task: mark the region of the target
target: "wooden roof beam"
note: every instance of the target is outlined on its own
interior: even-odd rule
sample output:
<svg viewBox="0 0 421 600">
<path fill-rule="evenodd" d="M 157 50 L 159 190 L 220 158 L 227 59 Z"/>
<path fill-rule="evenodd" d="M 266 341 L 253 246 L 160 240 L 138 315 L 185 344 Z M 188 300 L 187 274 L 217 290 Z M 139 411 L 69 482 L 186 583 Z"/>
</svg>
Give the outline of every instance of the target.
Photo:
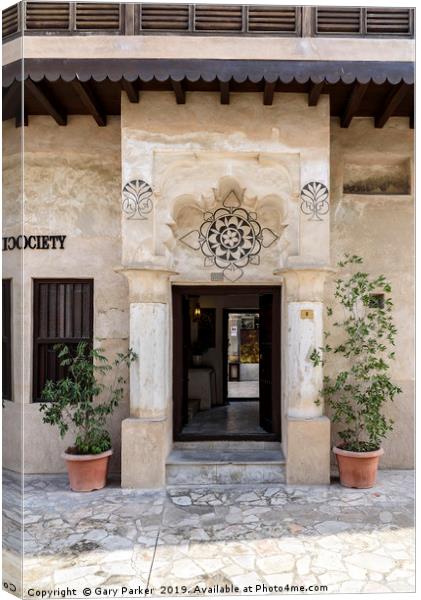
<svg viewBox="0 0 421 600">
<path fill-rule="evenodd" d="M 56 101 L 51 98 L 46 89 L 42 84 L 37 84 L 29 78 L 25 80 L 25 91 L 28 91 L 31 95 L 56 122 L 58 125 L 63 126 L 67 125 L 67 116 L 64 110 Z"/>
<path fill-rule="evenodd" d="M 80 80 L 76 79 L 72 81 L 73 87 L 78 95 L 81 101 L 84 106 L 93 117 L 97 124 L 102 127 L 106 125 L 106 116 L 99 102 L 90 86 L 88 82 L 81 82 Z"/>
<path fill-rule="evenodd" d="M 383 128 L 388 120 L 394 113 L 398 107 L 409 91 L 410 86 L 404 82 L 402 82 L 398 85 L 393 87 L 386 99 L 386 100 L 381 110 L 375 118 L 375 128 Z"/>
<path fill-rule="evenodd" d="M 137 86 L 136 87 L 135 82 L 131 82 L 123 78 L 121 81 L 121 85 L 122 89 L 126 92 L 128 98 L 131 103 L 138 103 L 139 101 L 139 90 Z"/>
<path fill-rule="evenodd" d="M 230 103 L 230 85 L 229 81 L 220 81 L 220 100 L 221 104 L 225 105 L 229 105 Z"/>
<path fill-rule="evenodd" d="M 274 93 L 276 86 L 276 80 L 275 82 L 271 82 L 265 81 L 263 95 L 263 104 L 267 106 L 272 105 L 273 103 Z"/>
<path fill-rule="evenodd" d="M 175 96 L 177 104 L 185 104 L 186 102 L 185 91 L 182 82 L 171 79 L 171 83 Z"/>
<path fill-rule="evenodd" d="M 323 90 L 324 85 L 324 81 L 317 83 L 311 83 L 310 92 L 309 90 L 308 99 L 308 106 L 317 106 L 320 96 Z"/>
<path fill-rule="evenodd" d="M 352 91 L 349 96 L 345 109 L 340 119 L 340 124 L 342 128 L 348 128 L 353 118 L 356 114 L 359 108 L 367 90 L 370 83 L 358 83 L 358 82 L 354 84 Z"/>
</svg>

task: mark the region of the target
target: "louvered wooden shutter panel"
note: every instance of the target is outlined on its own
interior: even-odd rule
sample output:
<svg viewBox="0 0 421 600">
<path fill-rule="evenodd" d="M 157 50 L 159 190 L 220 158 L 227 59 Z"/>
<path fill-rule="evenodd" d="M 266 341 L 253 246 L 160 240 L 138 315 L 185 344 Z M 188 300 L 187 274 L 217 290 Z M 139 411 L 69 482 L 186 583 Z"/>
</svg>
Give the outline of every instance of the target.
<svg viewBox="0 0 421 600">
<path fill-rule="evenodd" d="M 291 32 L 293 33 L 297 31 L 297 9 L 294 7 L 275 7 L 260 7 L 252 6 L 248 8 L 248 31 L 253 32 L 275 32 L 284 33 Z"/>
<path fill-rule="evenodd" d="M 2 36 L 5 37 L 13 34 L 18 31 L 18 5 L 16 5 L 9 7 L 2 11 Z"/>
<path fill-rule="evenodd" d="M 228 6 L 206 5 L 195 5 L 195 31 L 212 32 L 219 31 L 223 32 L 236 31 L 242 31 L 242 6 Z"/>
<path fill-rule="evenodd" d="M 41 393 L 47 380 L 56 381 L 65 376 L 65 369 L 61 366 L 54 346 L 59 343 L 64 343 L 71 349 L 76 347 L 81 340 L 91 346 L 93 337 L 93 280 L 34 280 L 34 316 L 33 321 L 34 333 L 33 346 L 34 350 L 33 367 L 33 400 L 38 401 L 41 397 Z"/>
<path fill-rule="evenodd" d="M 185 4 L 181 5 L 155 4 L 142 4 L 141 9 L 141 30 L 156 30 L 167 31 L 176 30 L 187 31 L 189 28 L 189 7 Z"/>
<path fill-rule="evenodd" d="M 69 29 L 69 3 L 57 2 L 26 2 L 26 30 L 58 30 Z"/>
<path fill-rule="evenodd" d="M 366 29 L 368 34 L 396 34 L 411 35 L 411 14 L 410 9 L 398 9 L 366 8 Z"/>
<path fill-rule="evenodd" d="M 317 33 L 340 34 L 358 34 L 361 30 L 361 8 L 345 8 L 333 7 L 331 8 L 317 8 L 316 27 Z"/>
<path fill-rule="evenodd" d="M 120 3 L 76 3 L 76 30 L 88 30 L 93 31 L 98 30 L 117 31 L 121 28 L 120 17 Z"/>
</svg>

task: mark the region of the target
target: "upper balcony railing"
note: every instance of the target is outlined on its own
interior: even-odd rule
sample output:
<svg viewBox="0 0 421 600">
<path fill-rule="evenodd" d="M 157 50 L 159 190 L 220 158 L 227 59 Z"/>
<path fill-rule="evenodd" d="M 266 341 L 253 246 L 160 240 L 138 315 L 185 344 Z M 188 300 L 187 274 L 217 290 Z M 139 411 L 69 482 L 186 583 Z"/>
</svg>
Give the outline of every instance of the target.
<svg viewBox="0 0 421 600">
<path fill-rule="evenodd" d="M 244 5 L 164 4 L 136 4 L 69 2 L 21 2 L 3 10 L 3 42 L 24 33 L 28 35 L 75 35 L 96 34 L 139 35 L 156 34 L 277 36 L 304 37 L 312 36 L 359 37 L 414 37 L 414 10 L 407 8 L 309 7 Z"/>
</svg>

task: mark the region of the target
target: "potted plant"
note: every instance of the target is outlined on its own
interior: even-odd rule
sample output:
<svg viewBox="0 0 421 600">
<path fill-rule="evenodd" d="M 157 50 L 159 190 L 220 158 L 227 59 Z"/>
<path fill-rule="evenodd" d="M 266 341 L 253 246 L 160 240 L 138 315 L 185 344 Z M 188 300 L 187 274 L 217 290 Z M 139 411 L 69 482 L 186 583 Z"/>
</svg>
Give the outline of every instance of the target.
<svg viewBox="0 0 421 600">
<path fill-rule="evenodd" d="M 392 315 L 391 285 L 382 274 L 373 278 L 359 269 L 335 280 L 334 296 L 338 302 L 335 312 L 341 311 L 340 319 L 334 319 L 332 326 L 335 333 L 335 343 L 312 351 L 311 360 L 315 366 L 328 362 L 328 357 L 337 356 L 335 367 L 337 371 L 334 376 L 325 375 L 321 395 L 331 410 L 332 421 L 343 425 L 338 434 L 341 442 L 332 449 L 336 457 L 342 485 L 355 488 L 369 488 L 375 484 L 379 459 L 384 452 L 380 443 L 393 428 L 393 421 L 383 413 L 384 405 L 394 399 L 402 390 L 391 381 L 389 372 L 390 362 L 395 356 L 393 349 L 396 333 Z M 363 262 L 357 255 L 345 255 L 345 259 L 338 263 L 339 267 L 348 269 Z M 335 317 L 332 308 L 327 308 L 328 318 Z M 326 338 L 333 332 L 327 332 Z"/>
<path fill-rule="evenodd" d="M 89 348 L 87 342 L 80 342 L 73 351 L 66 345 L 55 345 L 61 365 L 66 371 L 66 376 L 57 382 L 47 381 L 42 393 L 42 402 L 40 406 L 44 422 L 58 427 L 62 439 L 69 430 L 73 430 L 75 437 L 74 444 L 64 452 L 63 457 L 66 461 L 71 489 L 75 491 L 90 491 L 103 488 L 106 484 L 108 464 L 112 451 L 110 434 L 107 428 L 107 419 L 113 412 L 122 398 L 126 380 L 119 372 L 121 366 L 128 367 L 137 357 L 131 349 L 124 353 L 118 353 L 112 366 L 99 348 Z M 97 379 L 102 378 L 114 368 L 115 372 L 114 382 L 108 386 Z"/>
</svg>

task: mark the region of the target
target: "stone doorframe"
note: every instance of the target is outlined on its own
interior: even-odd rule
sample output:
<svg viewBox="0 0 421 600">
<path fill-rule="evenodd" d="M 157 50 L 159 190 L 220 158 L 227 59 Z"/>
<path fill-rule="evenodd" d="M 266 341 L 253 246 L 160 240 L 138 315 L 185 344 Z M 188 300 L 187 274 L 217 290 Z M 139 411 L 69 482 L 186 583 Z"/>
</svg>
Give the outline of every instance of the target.
<svg viewBox="0 0 421 600">
<path fill-rule="evenodd" d="M 178 274 L 167 267 L 150 264 L 133 264 L 119 269 L 129 280 L 130 324 L 130 345 L 139 356 L 130 369 L 130 417 L 122 421 L 122 456 L 121 475 L 122 487 L 135 488 L 159 488 L 165 486 L 165 463 L 172 446 L 172 355 L 171 278 Z M 330 479 L 330 421 L 323 413 L 323 404 L 316 404 L 323 378 L 322 367 L 313 367 L 309 357 L 312 349 L 322 344 L 323 328 L 323 290 L 326 276 L 331 269 L 324 265 L 307 264 L 291 256 L 286 267 L 274 273 L 277 279 L 274 283 L 283 284 L 282 363 L 284 372 L 282 398 L 282 436 L 287 468 L 287 482 L 291 484 L 328 484 Z"/>
</svg>

